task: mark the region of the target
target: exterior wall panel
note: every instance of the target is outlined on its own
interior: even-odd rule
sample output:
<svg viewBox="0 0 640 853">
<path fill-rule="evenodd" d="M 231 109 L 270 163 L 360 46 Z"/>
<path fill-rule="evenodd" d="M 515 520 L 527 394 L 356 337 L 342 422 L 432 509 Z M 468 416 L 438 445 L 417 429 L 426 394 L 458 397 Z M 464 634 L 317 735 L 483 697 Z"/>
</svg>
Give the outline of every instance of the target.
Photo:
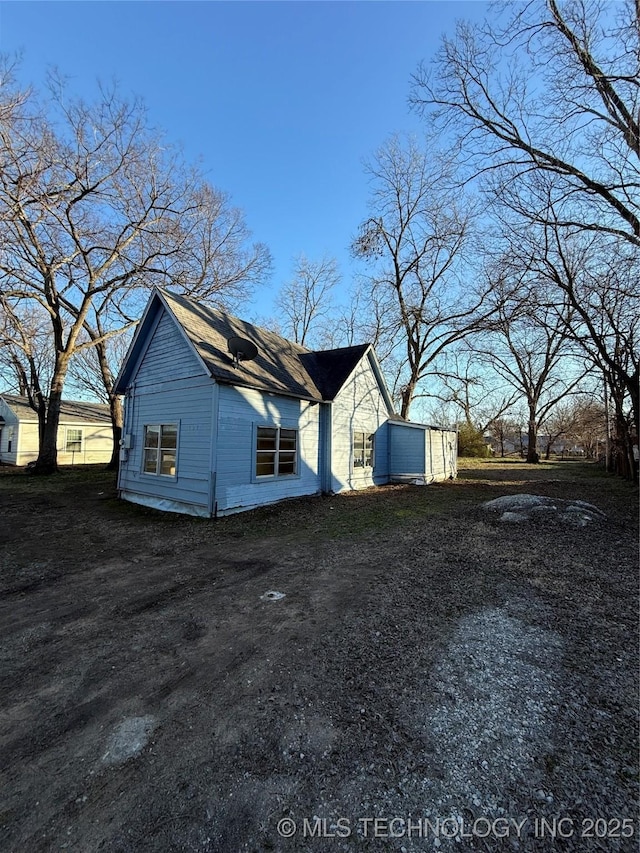
<svg viewBox="0 0 640 853">
<path fill-rule="evenodd" d="M 216 486 L 215 493 L 217 514 L 223 514 L 271 503 L 282 499 L 318 493 L 321 488 L 319 469 L 319 405 L 299 400 L 226 385 L 219 385 L 219 413 L 216 464 Z M 255 431 L 258 426 L 274 426 L 298 429 L 298 465 L 296 475 L 262 479 L 255 476 Z"/>
<path fill-rule="evenodd" d="M 170 380 L 183 379 L 207 374 L 201 363 L 185 340 L 177 324 L 165 310 L 157 323 L 135 375 L 135 384 L 140 387 L 149 384 L 155 385 L 159 382 Z"/>
<path fill-rule="evenodd" d="M 133 446 L 126 452 L 127 458 L 120 463 L 119 489 L 128 496 L 135 494 L 149 498 L 172 500 L 199 508 L 197 515 L 202 513 L 202 508 L 208 509 L 209 501 L 210 463 L 212 434 L 212 401 L 215 385 L 209 378 L 175 380 L 171 388 L 134 388 L 128 399 L 124 434 L 131 436 Z M 143 468 L 145 425 L 178 424 L 176 470 L 175 477 L 144 473 Z"/>
<path fill-rule="evenodd" d="M 422 429 L 391 422 L 389 426 L 390 446 L 390 469 L 392 474 L 402 474 L 408 477 L 422 477 L 430 469 L 429 452 L 427 445 L 429 433 Z"/>
<path fill-rule="evenodd" d="M 337 492 L 345 490 L 366 488 L 375 484 L 387 482 L 389 473 L 388 464 L 388 432 L 386 424 L 388 411 L 369 359 L 364 358 L 335 398 L 332 408 L 332 491 Z M 353 468 L 353 436 L 355 431 L 374 435 L 374 468 Z"/>
<path fill-rule="evenodd" d="M 208 376 L 172 318 L 167 312 L 163 312 L 150 337 L 128 391 L 125 407 L 125 425 L 123 434 L 131 436 L 132 447 L 126 451 L 126 459 L 121 460 L 118 487 L 123 498 L 157 508 L 186 512 L 197 515 L 208 515 L 210 510 L 211 456 L 214 420 L 213 403 L 215 384 Z M 175 477 L 145 473 L 143 467 L 145 425 L 178 424 Z"/>
<path fill-rule="evenodd" d="M 456 435 L 454 431 L 440 429 L 420 424 L 389 422 L 391 479 L 396 482 L 417 481 L 429 482 L 440 481 L 456 476 Z"/>
</svg>

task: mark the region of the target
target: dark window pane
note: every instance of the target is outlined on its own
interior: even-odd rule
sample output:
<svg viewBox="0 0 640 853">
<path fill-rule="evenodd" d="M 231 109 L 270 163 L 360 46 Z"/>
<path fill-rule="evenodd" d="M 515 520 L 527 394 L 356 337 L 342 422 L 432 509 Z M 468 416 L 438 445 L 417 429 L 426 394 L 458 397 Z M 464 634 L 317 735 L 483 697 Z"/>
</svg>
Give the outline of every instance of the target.
<svg viewBox="0 0 640 853">
<path fill-rule="evenodd" d="M 159 441 L 159 426 L 154 425 L 152 426 L 147 426 L 145 429 L 145 447 L 158 447 Z"/>
<path fill-rule="evenodd" d="M 280 434 L 280 450 L 296 450 L 297 432 L 298 431 L 290 429 L 281 429 Z"/>
<path fill-rule="evenodd" d="M 273 428 L 258 427 L 257 434 L 257 446 L 259 450 L 276 450 L 277 429 Z"/>
<path fill-rule="evenodd" d="M 177 448 L 177 425 L 162 425 L 161 440 L 161 448 Z"/>
<path fill-rule="evenodd" d="M 144 458 L 144 472 L 151 473 L 155 474 L 157 469 L 157 450 L 153 449 L 145 449 Z"/>
<path fill-rule="evenodd" d="M 275 458 L 273 453 L 257 452 L 256 473 L 257 476 L 273 476 L 275 473 Z"/>
<path fill-rule="evenodd" d="M 279 474 L 284 475 L 288 475 L 295 474 L 296 453 L 284 452 L 279 455 Z"/>
</svg>

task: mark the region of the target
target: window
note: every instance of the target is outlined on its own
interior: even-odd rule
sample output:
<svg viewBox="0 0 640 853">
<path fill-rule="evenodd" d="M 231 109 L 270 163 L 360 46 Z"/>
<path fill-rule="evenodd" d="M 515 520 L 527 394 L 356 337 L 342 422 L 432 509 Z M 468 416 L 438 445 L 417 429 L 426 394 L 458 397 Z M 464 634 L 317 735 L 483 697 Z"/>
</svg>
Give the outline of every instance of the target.
<svg viewBox="0 0 640 853">
<path fill-rule="evenodd" d="M 353 463 L 355 468 L 373 467 L 373 455 L 374 435 L 363 432 L 354 432 L 353 441 Z"/>
<path fill-rule="evenodd" d="M 175 476 L 176 472 L 177 442 L 178 424 L 145 425 L 144 442 L 143 471 L 148 474 L 168 476 Z"/>
<path fill-rule="evenodd" d="M 67 428 L 66 433 L 66 453 L 72 453 L 81 452 L 82 446 L 83 430 L 80 428 Z"/>
<path fill-rule="evenodd" d="M 296 429 L 273 427 L 257 427 L 256 456 L 256 462 L 255 473 L 256 477 L 267 477 L 290 476 L 297 474 L 297 438 L 298 434 Z"/>
</svg>

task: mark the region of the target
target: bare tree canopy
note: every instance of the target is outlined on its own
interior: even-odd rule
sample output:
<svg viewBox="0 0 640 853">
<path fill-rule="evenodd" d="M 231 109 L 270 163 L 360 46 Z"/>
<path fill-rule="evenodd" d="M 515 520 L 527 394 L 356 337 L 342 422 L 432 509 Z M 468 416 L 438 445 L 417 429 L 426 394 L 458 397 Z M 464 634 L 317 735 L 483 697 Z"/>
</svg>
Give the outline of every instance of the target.
<svg viewBox="0 0 640 853">
<path fill-rule="evenodd" d="M 336 260 L 327 256 L 313 261 L 301 253 L 294 261 L 294 271 L 293 278 L 281 287 L 276 299 L 276 303 L 284 335 L 299 344 L 309 346 L 313 340 L 327 337 L 324 325 L 333 309 L 333 290 L 339 284 L 341 277 Z"/>
<path fill-rule="evenodd" d="M 402 417 L 408 417 L 413 399 L 420 393 L 420 384 L 427 376 L 437 358 L 452 344 L 462 339 L 477 322 L 482 295 L 474 296 L 465 277 L 472 231 L 473 209 L 470 201 L 457 198 L 452 188 L 452 163 L 438 156 L 435 151 L 420 147 L 414 139 L 404 143 L 397 135 L 386 143 L 367 166 L 371 185 L 370 204 L 371 216 L 363 222 L 353 245 L 354 255 L 368 262 L 371 312 L 379 319 L 377 343 L 388 367 L 395 367 L 394 392 L 400 401 Z"/>
<path fill-rule="evenodd" d="M 0 93 L 0 291 L 6 307 L 27 301 L 39 306 L 48 315 L 54 360 L 51 380 L 46 391 L 46 421 L 37 467 L 45 473 L 56 469 L 56 443 L 60 402 L 71 358 L 84 349 L 99 346 L 131 325 L 140 313 L 140 294 L 154 284 L 174 286 L 204 299 L 226 302 L 242 297 L 270 271 L 270 256 L 264 245 L 248 243 L 248 232 L 240 212 L 231 205 L 227 196 L 213 188 L 149 125 L 142 103 L 123 99 L 115 89 L 101 88 L 92 104 L 69 97 L 59 77 L 49 80 L 49 96 L 40 100 L 33 95 L 18 96 L 9 76 L 3 78 Z"/>
<path fill-rule="evenodd" d="M 522 268 L 511 259 L 505 259 L 501 277 L 497 280 L 490 299 L 494 306 L 494 314 L 490 331 L 480 352 L 498 375 L 520 393 L 527 406 L 528 462 L 538 462 L 537 435 L 541 424 L 562 399 L 576 387 L 585 375 L 585 369 L 575 357 L 576 351 L 570 332 L 573 310 L 566 299 L 558 305 L 543 284 L 530 269 Z M 572 371 L 569 366 L 573 355 L 575 363 Z"/>
<path fill-rule="evenodd" d="M 520 398 L 520 389 L 514 389 L 514 382 L 501 380 L 481 352 L 476 351 L 479 345 L 479 334 L 468 336 L 461 346 L 444 354 L 444 358 L 440 361 L 434 393 L 440 404 L 431 408 L 432 420 L 441 425 L 448 425 L 462 421 L 471 425 L 482 434 L 488 430 L 490 424 L 502 419 L 514 406 Z"/>
<path fill-rule="evenodd" d="M 602 373 L 615 408 L 614 458 L 616 470 L 629 476 L 633 470 L 632 448 L 640 427 L 638 392 L 638 248 L 640 244 L 640 4 L 632 0 L 612 4 L 601 0 L 531 0 L 522 5 L 502 7 L 502 15 L 481 26 L 459 23 L 454 38 L 445 38 L 433 64 L 421 66 L 413 81 L 411 100 L 418 111 L 451 139 L 459 155 L 460 181 L 476 179 L 507 236 L 510 252 L 556 291 L 555 303 L 570 306 L 567 331 Z"/>
<path fill-rule="evenodd" d="M 633 0 L 613 4 L 600 0 L 531 0 L 524 5 L 506 6 L 507 22 L 475 26 L 460 22 L 454 38 L 445 38 L 433 64 L 423 64 L 415 76 L 410 99 L 421 114 L 430 117 L 459 143 L 472 173 L 490 175 L 497 194 L 535 220 L 544 221 L 545 211 L 528 204 L 527 183 L 541 171 L 552 176 L 553 200 L 560 225 L 613 234 L 640 246 L 640 130 L 640 6 Z"/>
<path fill-rule="evenodd" d="M 527 266 L 549 293 L 555 294 L 555 305 L 569 304 L 571 310 L 566 319 L 566 332 L 579 348 L 586 361 L 593 366 L 606 383 L 614 412 L 612 469 L 630 477 L 633 472 L 633 437 L 638 434 L 640 410 L 639 394 L 640 364 L 640 288 L 640 260 L 637 250 L 627 242 L 602 233 L 570 232 L 553 222 L 554 208 L 549 204 L 546 224 L 534 224 L 525 229 L 517 220 L 504 232 L 511 264 Z"/>
</svg>

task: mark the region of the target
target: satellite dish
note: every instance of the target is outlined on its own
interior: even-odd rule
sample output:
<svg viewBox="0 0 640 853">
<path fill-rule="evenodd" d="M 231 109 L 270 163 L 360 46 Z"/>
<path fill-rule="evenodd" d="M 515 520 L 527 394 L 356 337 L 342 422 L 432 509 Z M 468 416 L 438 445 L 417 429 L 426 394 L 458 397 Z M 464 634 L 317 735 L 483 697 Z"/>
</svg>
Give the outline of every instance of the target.
<svg viewBox="0 0 640 853">
<path fill-rule="evenodd" d="M 258 355 L 258 350 L 255 344 L 250 340 L 238 337 L 232 337 L 228 339 L 228 346 L 229 352 L 234 356 L 234 366 L 237 367 L 240 361 L 246 361 L 254 359 Z"/>
</svg>

